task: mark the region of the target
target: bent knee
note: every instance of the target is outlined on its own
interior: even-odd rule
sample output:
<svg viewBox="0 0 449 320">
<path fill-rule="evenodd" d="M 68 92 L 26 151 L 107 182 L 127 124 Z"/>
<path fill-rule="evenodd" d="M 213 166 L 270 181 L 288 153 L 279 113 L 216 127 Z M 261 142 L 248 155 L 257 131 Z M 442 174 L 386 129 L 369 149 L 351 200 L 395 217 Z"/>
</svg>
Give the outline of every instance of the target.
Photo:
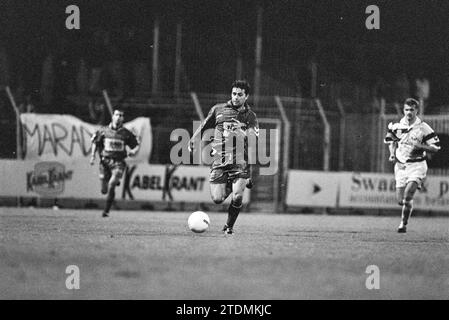
<svg viewBox="0 0 449 320">
<path fill-rule="evenodd" d="M 112 187 L 114 187 L 118 185 L 120 180 L 117 178 L 113 178 L 109 181 L 109 185 Z"/>
<path fill-rule="evenodd" d="M 413 200 L 407 200 L 407 198 L 404 202 L 404 205 L 407 207 L 412 207 L 413 205 Z"/>
<path fill-rule="evenodd" d="M 410 197 L 411 198 L 407 197 L 405 198 L 401 201 L 398 203 L 402 206 L 411 207 L 413 206 L 413 199 Z"/>
<path fill-rule="evenodd" d="M 232 198 L 232 201 L 235 205 L 240 206 L 242 204 L 243 198 L 243 194 L 242 194 L 236 193 L 238 194 L 234 194 Z"/>
</svg>

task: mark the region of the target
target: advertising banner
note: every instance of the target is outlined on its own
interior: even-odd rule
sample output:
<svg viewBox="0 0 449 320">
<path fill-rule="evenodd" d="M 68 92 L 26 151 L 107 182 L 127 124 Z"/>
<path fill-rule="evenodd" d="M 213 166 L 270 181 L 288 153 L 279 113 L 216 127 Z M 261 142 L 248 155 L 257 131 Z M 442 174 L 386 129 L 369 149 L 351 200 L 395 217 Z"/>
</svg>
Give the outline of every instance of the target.
<svg viewBox="0 0 449 320">
<path fill-rule="evenodd" d="M 377 208 L 398 208 L 394 176 L 391 174 L 369 173 L 354 173 L 346 173 L 342 178 L 340 184 L 340 192 L 339 203 L 340 207 Z M 441 176 L 428 176 L 425 180 L 421 189 L 417 191 L 414 197 L 414 207 L 417 209 L 433 211 L 449 211 L 449 177 Z"/>
<path fill-rule="evenodd" d="M 69 162 L 47 161 L 32 161 L 0 160 L 0 167 L 1 178 L 0 187 L 0 196 L 22 196 L 56 198 L 60 197 L 73 198 L 84 198 L 88 199 L 103 198 L 100 192 L 100 183 L 98 177 L 98 166 L 90 166 L 88 161 Z"/>
<path fill-rule="evenodd" d="M 24 160 L 47 161 L 57 161 L 61 162 L 66 161 L 83 160 L 88 161 L 91 150 L 91 138 L 93 134 L 100 126 L 85 122 L 71 115 L 22 113 L 21 118 L 23 133 L 23 143 L 25 156 Z M 129 122 L 124 123 L 124 126 L 138 136 L 140 143 L 140 148 L 136 156 L 128 160 L 132 162 L 148 162 L 151 153 L 152 145 L 152 135 L 150 119 L 148 118 L 139 117 Z"/>
<path fill-rule="evenodd" d="M 128 166 L 123 179 L 122 199 L 130 199 L 154 201 L 163 201 L 167 200 L 178 202 L 211 202 L 209 179 L 210 170 L 208 166 L 185 166 L 165 165 L 138 164 Z M 246 204 L 249 200 L 249 192 L 247 189 L 244 194 L 243 201 Z M 229 197 L 225 203 L 229 202 L 231 197 Z"/>
<path fill-rule="evenodd" d="M 334 172 L 290 170 L 288 177 L 286 204 L 292 206 L 311 206 L 335 208 L 352 208 L 389 209 L 400 208 L 398 204 L 394 175 L 390 174 L 357 172 Z M 423 183 L 422 188 L 417 191 L 415 195 L 413 204 L 416 209 L 432 211 L 444 211 L 449 212 L 449 177 L 443 176 L 428 176 Z"/>
<path fill-rule="evenodd" d="M 328 173 L 320 171 L 310 171 L 290 170 L 288 176 L 288 184 L 286 200 L 286 204 L 292 206 L 306 206 L 329 207 L 337 207 L 338 186 L 339 187 L 341 173 Z"/>
<path fill-rule="evenodd" d="M 105 199 L 105 195 L 101 194 L 98 167 L 98 161 L 93 167 L 86 161 L 65 162 L 51 161 L 32 161 L 0 160 L 0 196 L 25 196 L 34 197 L 57 198 Z M 200 202 L 212 202 L 210 194 L 209 177 L 210 168 L 206 166 L 186 166 L 139 164 L 129 163 L 120 184 L 116 189 L 116 199 L 147 201 L 166 201 L 195 203 Z M 249 200 L 249 191 L 245 190 L 243 201 L 246 204 Z M 229 197 L 225 203 L 229 203 L 232 197 Z"/>
</svg>

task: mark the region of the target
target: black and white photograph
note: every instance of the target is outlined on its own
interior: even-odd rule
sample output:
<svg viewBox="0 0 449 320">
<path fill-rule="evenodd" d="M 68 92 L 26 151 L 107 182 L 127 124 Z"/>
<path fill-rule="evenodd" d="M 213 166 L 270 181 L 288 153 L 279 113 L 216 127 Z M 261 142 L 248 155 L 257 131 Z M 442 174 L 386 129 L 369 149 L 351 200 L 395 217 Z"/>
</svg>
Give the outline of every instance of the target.
<svg viewBox="0 0 449 320">
<path fill-rule="evenodd" d="M 441 0 L 416 1 L 294 0 L 189 1 L 157 0 L 0 0 L 0 300 L 146 300 L 170 318 L 273 318 L 281 315 L 280 301 L 293 310 L 295 300 L 449 300 L 449 2 Z"/>
</svg>

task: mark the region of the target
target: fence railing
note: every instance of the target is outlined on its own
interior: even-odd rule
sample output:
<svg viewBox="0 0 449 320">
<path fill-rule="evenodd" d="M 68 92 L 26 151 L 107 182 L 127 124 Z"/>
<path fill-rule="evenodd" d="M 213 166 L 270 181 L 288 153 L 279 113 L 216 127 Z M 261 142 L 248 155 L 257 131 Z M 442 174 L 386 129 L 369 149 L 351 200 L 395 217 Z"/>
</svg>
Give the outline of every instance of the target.
<svg viewBox="0 0 449 320">
<path fill-rule="evenodd" d="M 253 108 L 258 117 L 276 119 L 282 122 L 285 129 L 281 138 L 282 150 L 281 158 L 285 168 L 293 169 L 343 171 L 387 172 L 391 169 L 386 157 L 387 147 L 382 143 L 388 122 L 401 117 L 393 103 L 388 105 L 382 100 L 375 100 L 371 103 L 371 113 L 347 112 L 342 102 L 338 101 L 333 105 L 326 105 L 317 100 L 294 97 L 272 96 L 260 96 Z M 169 151 L 171 147 L 170 132 L 177 128 L 184 128 L 192 133 L 192 122 L 200 120 L 202 115 L 206 115 L 214 104 L 229 100 L 229 94 L 192 93 L 175 96 L 167 94 L 154 97 L 144 97 L 119 101 L 117 97 L 105 95 L 109 106 L 119 104 L 126 109 L 127 121 L 139 116 L 146 116 L 151 118 L 154 136 L 154 151 L 150 162 L 163 164 L 169 162 Z M 19 140 L 11 140 L 12 131 L 16 132 L 15 136 L 18 137 L 18 127 L 12 119 L 5 119 L 4 128 L 10 134 L 5 134 L 2 139 L 2 158 L 16 158 Z M 425 118 L 438 134 L 449 135 L 449 115 L 434 116 L 427 114 Z M 85 121 L 89 121 L 87 100 L 79 97 L 73 100 L 79 107 L 73 109 L 73 114 Z M 430 168 L 441 174 L 447 174 L 448 168 Z M 253 99 L 251 95 L 248 103 L 253 104 Z M 16 112 L 9 114 L 16 116 Z"/>
</svg>

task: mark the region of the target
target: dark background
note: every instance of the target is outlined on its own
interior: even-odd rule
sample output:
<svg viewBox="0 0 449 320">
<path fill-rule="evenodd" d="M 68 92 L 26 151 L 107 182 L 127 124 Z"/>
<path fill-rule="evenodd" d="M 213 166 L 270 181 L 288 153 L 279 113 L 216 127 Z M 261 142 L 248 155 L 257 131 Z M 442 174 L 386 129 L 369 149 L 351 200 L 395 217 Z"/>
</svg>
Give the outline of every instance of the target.
<svg viewBox="0 0 449 320">
<path fill-rule="evenodd" d="M 260 94 L 268 98 L 255 105 L 259 116 L 271 117 L 277 111 L 272 97 L 276 95 L 309 99 L 312 95 L 312 65 L 317 65 L 316 94 L 326 108 L 334 129 L 331 137 L 338 139 L 338 101 L 342 102 L 346 112 L 359 121 L 350 121 L 348 137 L 361 151 L 344 159 L 348 170 L 371 170 L 372 146 L 365 141 L 374 139 L 364 117 L 379 114 L 381 97 L 386 103 L 387 113 L 397 113 L 393 105 L 400 106 L 406 97 L 416 97 L 416 79 L 428 79 L 430 84 L 430 95 L 426 102 L 426 114 L 447 113 L 449 97 L 449 65 L 447 56 L 449 40 L 448 1 L 327 1 L 322 0 L 268 1 L 112 1 L 0 0 L 0 95 L 1 125 L 6 129 L 1 142 L 5 146 L 2 156 L 14 157 L 15 143 L 15 116 L 3 88 L 9 85 L 22 112 L 31 104 L 34 112 L 70 113 L 86 121 L 105 124 L 109 121 L 100 89 L 106 89 L 113 100 L 128 105 L 127 117 L 150 116 L 154 127 L 165 132 L 157 141 L 165 141 L 171 129 L 167 124 L 177 127 L 187 127 L 184 122 L 196 116 L 192 107 L 189 92 L 194 91 L 200 94 L 206 114 L 219 94 L 228 94 L 232 82 L 238 75 L 237 61 L 241 61 L 241 77 L 247 79 L 254 87 L 256 70 L 255 56 L 258 7 L 262 9 L 262 59 L 260 69 Z M 303 119 L 308 111 L 317 113 L 315 105 L 304 102 L 300 107 L 286 104 L 291 121 L 298 124 L 293 140 L 305 144 L 291 150 L 305 150 L 293 156 L 297 167 L 311 169 L 321 164 L 307 154 L 307 146 L 300 135 L 307 131 L 309 139 L 316 138 L 309 152 L 316 151 L 314 145 L 321 143 L 321 121 L 318 115 Z M 156 19 L 160 25 L 160 39 L 157 87 L 153 90 L 153 32 Z M 176 29 L 178 24 L 182 24 L 181 66 L 179 92 L 175 93 Z M 68 30 L 65 26 L 67 5 L 79 6 L 81 30 Z M 380 10 L 380 30 L 369 30 L 364 26 L 368 15 L 365 11 L 368 5 L 377 5 Z M 441 151 L 432 162 L 443 167 L 448 155 Z M 183 93 L 187 103 L 172 99 Z M 155 156 L 168 147 L 161 145 L 160 150 L 155 147 Z M 101 74 L 97 82 L 94 75 L 99 69 Z M 337 167 L 335 153 L 331 166 Z M 354 167 L 353 163 L 364 164 L 363 168 Z M 208 100 L 203 97 L 207 94 L 214 98 Z M 149 109 L 148 98 L 153 104 Z M 154 160 L 163 163 L 164 159 Z"/>
<path fill-rule="evenodd" d="M 161 19 L 161 91 L 172 91 L 173 83 L 175 29 L 177 21 L 183 21 L 183 43 L 184 77 L 182 89 L 203 92 L 227 92 L 227 86 L 234 74 L 234 65 L 223 61 L 224 66 L 220 69 L 220 60 L 240 52 L 244 60 L 244 77 L 253 78 L 257 5 L 263 7 L 263 47 L 262 70 L 276 85 L 265 85 L 275 91 L 284 91 L 289 95 L 298 94 L 310 96 L 310 62 L 318 62 L 322 94 L 326 96 L 326 84 L 347 82 L 366 87 L 370 95 L 381 95 L 391 100 L 398 98 L 397 81 L 406 79 L 412 92 L 415 79 L 425 77 L 431 81 L 431 93 L 429 105 L 442 105 L 448 101 L 448 69 L 447 55 L 449 30 L 447 15 L 449 4 L 445 1 L 217 1 L 24 1 L 2 0 L 0 4 L 0 42 L 9 55 L 9 84 L 14 87 L 22 80 L 29 91 L 38 84 L 43 61 L 49 51 L 73 61 L 82 57 L 92 64 L 97 58 L 90 45 L 95 29 L 110 32 L 111 43 L 117 48 L 100 56 L 104 59 L 131 59 L 152 62 L 152 32 L 155 16 Z M 67 30 L 65 26 L 65 6 L 77 4 L 81 13 L 81 30 Z M 365 29 L 366 7 L 375 3 L 380 9 L 380 30 Z M 124 46 L 120 34 L 128 27 L 135 29 L 136 35 L 132 46 L 126 45 L 129 50 L 119 49 Z M 229 76 L 223 69 L 231 69 Z"/>
</svg>

